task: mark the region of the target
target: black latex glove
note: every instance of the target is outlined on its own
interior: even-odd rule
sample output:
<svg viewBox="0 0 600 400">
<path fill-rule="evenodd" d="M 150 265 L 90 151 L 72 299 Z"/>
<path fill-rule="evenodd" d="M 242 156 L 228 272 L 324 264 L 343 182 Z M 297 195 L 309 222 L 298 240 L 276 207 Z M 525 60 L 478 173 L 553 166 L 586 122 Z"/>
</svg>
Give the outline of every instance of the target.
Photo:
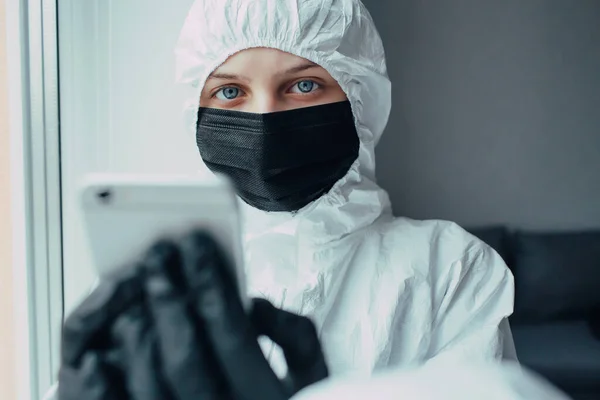
<svg viewBox="0 0 600 400">
<path fill-rule="evenodd" d="M 179 400 L 242 399 L 277 400 L 286 399 L 302 388 L 327 377 L 327 369 L 315 328 L 309 319 L 277 309 L 265 300 L 254 300 L 250 316 L 244 312 L 235 284 L 214 241 L 203 233 L 194 233 L 177 242 L 162 241 L 153 246 L 137 266 L 104 281 L 67 319 L 63 331 L 61 368 L 59 375 L 59 400 L 126 400 L 175 399 Z M 257 342 L 258 335 L 268 336 L 284 350 L 290 376 L 282 382 L 274 375 Z"/>
</svg>

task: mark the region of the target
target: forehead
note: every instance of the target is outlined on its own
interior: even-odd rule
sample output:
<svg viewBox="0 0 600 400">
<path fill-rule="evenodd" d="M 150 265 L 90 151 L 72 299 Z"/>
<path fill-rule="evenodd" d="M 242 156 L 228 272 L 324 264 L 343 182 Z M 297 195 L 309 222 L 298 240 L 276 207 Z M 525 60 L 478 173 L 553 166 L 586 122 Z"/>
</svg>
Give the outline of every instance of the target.
<svg viewBox="0 0 600 400">
<path fill-rule="evenodd" d="M 298 70 L 313 68 L 322 68 L 316 64 L 304 58 L 280 50 L 269 48 L 251 48 L 239 52 L 229 57 L 226 61 L 213 71 L 212 76 L 220 74 L 238 74 L 242 73 L 248 76 L 264 74 L 279 74 L 287 72 L 299 72 Z"/>
</svg>

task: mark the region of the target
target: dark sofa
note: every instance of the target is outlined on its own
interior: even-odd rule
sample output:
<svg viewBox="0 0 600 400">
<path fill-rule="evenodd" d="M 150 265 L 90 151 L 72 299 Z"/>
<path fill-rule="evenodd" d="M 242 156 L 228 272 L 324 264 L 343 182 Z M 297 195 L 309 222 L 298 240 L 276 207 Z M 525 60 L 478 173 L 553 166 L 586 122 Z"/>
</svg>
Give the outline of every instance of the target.
<svg viewBox="0 0 600 400">
<path fill-rule="evenodd" d="M 495 249 L 504 259 L 515 276 L 515 311 L 510 321 L 519 360 L 523 365 L 541 374 L 576 400 L 600 400 L 600 231 L 542 233 L 522 231 L 510 231 L 503 227 L 467 229 Z"/>
</svg>

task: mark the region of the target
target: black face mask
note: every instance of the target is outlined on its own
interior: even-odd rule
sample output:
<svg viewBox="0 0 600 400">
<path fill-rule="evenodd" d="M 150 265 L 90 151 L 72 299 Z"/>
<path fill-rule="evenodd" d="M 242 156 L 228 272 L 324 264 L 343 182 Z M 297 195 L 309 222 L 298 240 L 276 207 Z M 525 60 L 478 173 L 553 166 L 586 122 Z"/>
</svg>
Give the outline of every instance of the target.
<svg viewBox="0 0 600 400">
<path fill-rule="evenodd" d="M 344 176 L 358 156 L 360 144 L 349 101 L 265 114 L 259 114 L 200 107 L 198 114 L 197 142 L 200 153 L 205 163 L 213 172 L 222 173 L 231 178 L 239 196 L 253 207 L 266 211 L 296 211 L 328 192 L 336 182 Z"/>
</svg>

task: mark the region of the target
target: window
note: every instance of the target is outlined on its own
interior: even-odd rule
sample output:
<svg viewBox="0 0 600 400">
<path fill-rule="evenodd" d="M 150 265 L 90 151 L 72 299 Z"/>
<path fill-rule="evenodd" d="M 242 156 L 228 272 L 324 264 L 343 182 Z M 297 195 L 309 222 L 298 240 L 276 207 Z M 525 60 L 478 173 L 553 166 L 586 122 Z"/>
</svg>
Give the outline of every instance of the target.
<svg viewBox="0 0 600 400">
<path fill-rule="evenodd" d="M 10 2 L 7 19 L 11 19 L 10 38 L 12 92 L 11 135 L 18 138 L 14 147 L 17 180 L 15 210 L 18 215 L 15 242 L 19 250 L 15 263 L 23 264 L 23 305 L 26 311 L 23 321 L 24 339 L 24 367 L 27 371 L 27 393 L 19 398 L 41 398 L 55 380 L 59 364 L 60 330 L 63 319 L 91 289 L 95 275 L 87 249 L 85 230 L 79 210 L 78 190 L 82 177 L 91 172 L 165 173 L 192 172 L 202 169 L 193 134 L 185 129 L 181 113 L 188 88 L 176 87 L 173 50 L 182 24 L 193 0 L 172 1 L 166 6 L 163 0 L 41 0 L 36 2 Z"/>
</svg>

